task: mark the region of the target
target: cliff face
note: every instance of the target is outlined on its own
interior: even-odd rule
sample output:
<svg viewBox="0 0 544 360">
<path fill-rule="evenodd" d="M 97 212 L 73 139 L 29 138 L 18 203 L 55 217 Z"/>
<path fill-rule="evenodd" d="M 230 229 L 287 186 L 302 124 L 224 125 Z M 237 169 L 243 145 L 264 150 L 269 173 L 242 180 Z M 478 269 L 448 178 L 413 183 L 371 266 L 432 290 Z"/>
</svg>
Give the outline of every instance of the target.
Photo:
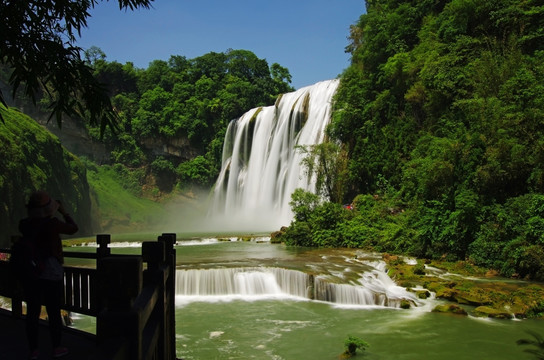
<svg viewBox="0 0 544 360">
<path fill-rule="evenodd" d="M 88 235 L 92 233 L 91 224 L 91 204 L 87 179 L 84 164 L 62 146 L 58 138 L 39 125 L 30 117 L 11 107 L 8 111 L 1 109 L 5 123 L 0 123 L 0 191 L 0 246 L 5 247 L 10 245 L 10 236 L 19 234 L 17 227 L 20 219 L 26 216 L 25 204 L 31 192 L 38 189 L 43 189 L 49 192 L 55 199 L 61 199 L 80 227 L 77 236 Z"/>
<path fill-rule="evenodd" d="M 48 121 L 50 114 L 44 111 L 38 106 L 34 105 L 30 100 L 18 94 L 15 99 L 12 96 L 11 88 L 4 82 L 0 80 L 0 89 L 3 93 L 6 101 L 9 106 L 19 109 L 21 112 L 29 116 L 59 138 L 63 146 L 72 153 L 78 156 L 84 156 L 100 164 L 109 162 L 109 153 L 103 143 L 92 140 L 82 120 L 75 120 L 65 116 L 63 117 L 62 128 L 59 128 L 54 118 Z"/>
<path fill-rule="evenodd" d="M 184 162 L 194 158 L 200 154 L 195 148 L 191 147 L 189 140 L 186 138 L 175 138 L 165 139 L 147 138 L 142 141 L 143 147 L 153 155 L 156 156 L 162 156 L 166 158 L 174 158 L 176 163 Z"/>
<path fill-rule="evenodd" d="M 84 156 L 99 164 L 108 163 L 110 157 L 105 145 L 101 142 L 95 141 L 90 137 L 87 130 L 82 122 L 71 119 L 67 117 L 63 118 L 62 128 L 59 128 L 54 120 L 47 122 L 47 116 L 42 113 L 38 113 L 32 116 L 37 122 L 43 126 L 53 134 L 58 137 L 64 147 L 72 153 L 78 156 Z"/>
</svg>

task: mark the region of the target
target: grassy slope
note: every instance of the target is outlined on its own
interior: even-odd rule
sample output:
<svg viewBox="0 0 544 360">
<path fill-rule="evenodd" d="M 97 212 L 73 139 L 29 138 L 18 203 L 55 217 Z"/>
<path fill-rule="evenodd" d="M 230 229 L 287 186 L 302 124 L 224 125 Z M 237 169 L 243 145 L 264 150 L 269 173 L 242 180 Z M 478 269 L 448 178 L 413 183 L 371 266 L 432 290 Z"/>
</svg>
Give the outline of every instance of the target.
<svg viewBox="0 0 544 360">
<path fill-rule="evenodd" d="M 163 219 L 169 218 L 171 210 L 166 206 L 170 199 L 162 200 L 158 202 L 140 196 L 141 185 L 129 171 L 120 172 L 109 166 L 98 166 L 91 162 L 81 160 L 63 148 L 58 138 L 38 124 L 33 119 L 14 108 L 2 111 L 4 122 L 0 124 L 0 246 L 10 246 L 10 236 L 18 234 L 17 225 L 19 220 L 27 215 L 24 205 L 30 193 L 36 189 L 45 189 L 55 197 L 63 200 L 80 226 L 77 236 L 86 236 L 106 232 L 111 233 L 157 231 L 166 231 Z"/>
<path fill-rule="evenodd" d="M 162 218 L 167 215 L 163 205 L 149 199 L 139 197 L 127 188 L 125 179 L 111 167 L 107 166 L 89 166 L 87 172 L 87 178 L 90 185 L 93 202 L 93 213 L 98 223 L 94 223 L 97 231 L 114 232 L 135 232 L 155 229 L 160 227 Z"/>
<path fill-rule="evenodd" d="M 20 219 L 26 216 L 25 204 L 31 192 L 38 189 L 43 189 L 47 191 L 54 197 L 63 201 L 80 226 L 80 233 L 90 232 L 90 224 L 88 220 L 90 211 L 90 203 L 88 185 L 85 176 L 85 168 L 81 161 L 63 148 L 58 138 L 50 133 L 29 117 L 16 109 L 10 108 L 9 110 L 1 109 L 4 122 L 0 122 L 0 244 L 8 246 L 9 242 L 9 237 L 18 233 L 17 224 Z"/>
</svg>

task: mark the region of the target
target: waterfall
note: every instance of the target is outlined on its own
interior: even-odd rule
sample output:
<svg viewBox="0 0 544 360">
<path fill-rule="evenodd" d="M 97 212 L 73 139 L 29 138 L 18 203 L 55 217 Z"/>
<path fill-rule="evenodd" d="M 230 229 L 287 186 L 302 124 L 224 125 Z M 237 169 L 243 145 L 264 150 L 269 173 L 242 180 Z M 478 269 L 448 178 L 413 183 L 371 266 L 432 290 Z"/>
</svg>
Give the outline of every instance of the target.
<svg viewBox="0 0 544 360">
<path fill-rule="evenodd" d="M 321 276 L 316 276 L 299 271 L 280 268 L 262 267 L 238 268 L 200 269 L 177 270 L 176 277 L 176 295 L 179 301 L 190 299 L 201 301 L 234 298 L 252 299 L 261 298 L 296 298 L 308 300 L 315 300 L 344 305 L 356 305 L 377 306 L 399 308 L 403 299 L 415 305 L 420 304 L 415 295 L 396 285 L 386 274 L 378 270 L 363 273 L 358 284 L 341 284 L 328 282 L 326 278 Z"/>
<path fill-rule="evenodd" d="M 222 167 L 214 188 L 211 211 L 216 219 L 222 215 L 226 218 L 223 230 L 227 225 L 237 230 L 241 228 L 263 230 L 273 230 L 290 223 L 292 214 L 288 204 L 293 191 L 299 187 L 309 191 L 315 191 L 315 179 L 309 179 L 301 165 L 302 154 L 294 148 L 298 145 L 312 145 L 322 143 L 324 136 L 324 131 L 330 120 L 332 98 L 339 84 L 339 80 L 328 80 L 282 95 L 273 106 L 256 108 L 249 111 L 229 124 L 223 147 Z"/>
<path fill-rule="evenodd" d="M 307 297 L 308 276 L 302 272 L 292 271 L 280 268 L 255 268 L 247 267 L 243 268 L 202 269 L 178 270 L 176 274 L 176 295 L 199 296 L 238 295 L 248 296 L 259 295 L 289 295 L 297 297 Z"/>
<path fill-rule="evenodd" d="M 417 304 L 416 297 L 401 287 L 396 285 L 390 277 L 384 272 L 377 270 L 373 270 L 364 273 L 359 281 L 360 285 L 344 284 L 336 284 L 327 282 L 325 278 L 317 277 L 315 280 L 315 299 L 339 304 L 350 305 L 373 305 L 396 308 L 400 307 L 403 299 Z"/>
</svg>

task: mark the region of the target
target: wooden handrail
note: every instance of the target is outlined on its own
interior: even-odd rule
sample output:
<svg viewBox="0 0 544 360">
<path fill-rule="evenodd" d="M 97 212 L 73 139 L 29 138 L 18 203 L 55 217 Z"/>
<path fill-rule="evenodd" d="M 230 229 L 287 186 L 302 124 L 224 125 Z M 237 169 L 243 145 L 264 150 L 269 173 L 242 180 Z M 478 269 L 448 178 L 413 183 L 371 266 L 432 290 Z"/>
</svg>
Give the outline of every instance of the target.
<svg viewBox="0 0 544 360">
<path fill-rule="evenodd" d="M 176 258 L 174 246 L 176 234 L 162 234 L 156 242 L 143 242 L 142 247 L 142 255 L 112 255 L 108 247 L 110 236 L 102 234 L 97 236 L 98 247 L 96 253 L 72 252 L 65 252 L 65 258 L 96 259 L 96 267 L 64 266 L 65 285 L 62 309 L 97 317 L 96 338 L 97 342 L 96 359 L 126 359 L 147 360 L 156 359 L 175 360 L 175 270 Z M 10 278 L 8 261 L 0 261 L 0 295 L 12 298 L 12 312 L 14 316 L 21 316 L 22 302 L 21 292 Z M 10 249 L 0 249 L 0 253 L 11 253 Z M 143 270 L 143 262 L 147 263 L 147 269 Z"/>
</svg>

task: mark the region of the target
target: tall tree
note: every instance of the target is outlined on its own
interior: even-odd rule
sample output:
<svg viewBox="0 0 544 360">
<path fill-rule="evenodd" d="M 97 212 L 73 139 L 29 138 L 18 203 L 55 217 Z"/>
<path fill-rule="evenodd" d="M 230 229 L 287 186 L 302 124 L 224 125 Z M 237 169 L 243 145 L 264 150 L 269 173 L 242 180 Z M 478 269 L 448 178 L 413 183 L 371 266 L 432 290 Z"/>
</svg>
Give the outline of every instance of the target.
<svg viewBox="0 0 544 360">
<path fill-rule="evenodd" d="M 332 202 L 339 203 L 343 202 L 345 182 L 347 177 L 347 155 L 345 150 L 337 144 L 328 140 L 320 144 L 305 146 L 298 146 L 297 149 L 303 153 L 304 157 L 301 163 L 307 172 L 308 178 L 316 177 L 316 190 L 318 194 L 323 196 Z"/>
<path fill-rule="evenodd" d="M 87 26 L 87 19 L 90 15 L 89 10 L 98 4 L 98 0 L 5 0 L 0 3 L 0 64 L 13 69 L 8 82 L 14 95 L 22 86 L 25 94 L 36 103 L 37 94 L 45 94 L 49 99 L 49 109 L 60 128 L 63 115 L 84 117 L 92 124 L 100 124 L 102 131 L 108 126 L 114 129 L 116 124 L 116 117 L 105 87 L 93 77 L 93 71 L 81 57 L 82 49 L 75 45 L 76 37 L 80 35 L 81 29 Z M 150 8 L 153 0 L 119 0 L 120 9 Z M 0 106 L 7 107 L 4 95 L 0 90 Z"/>
</svg>

